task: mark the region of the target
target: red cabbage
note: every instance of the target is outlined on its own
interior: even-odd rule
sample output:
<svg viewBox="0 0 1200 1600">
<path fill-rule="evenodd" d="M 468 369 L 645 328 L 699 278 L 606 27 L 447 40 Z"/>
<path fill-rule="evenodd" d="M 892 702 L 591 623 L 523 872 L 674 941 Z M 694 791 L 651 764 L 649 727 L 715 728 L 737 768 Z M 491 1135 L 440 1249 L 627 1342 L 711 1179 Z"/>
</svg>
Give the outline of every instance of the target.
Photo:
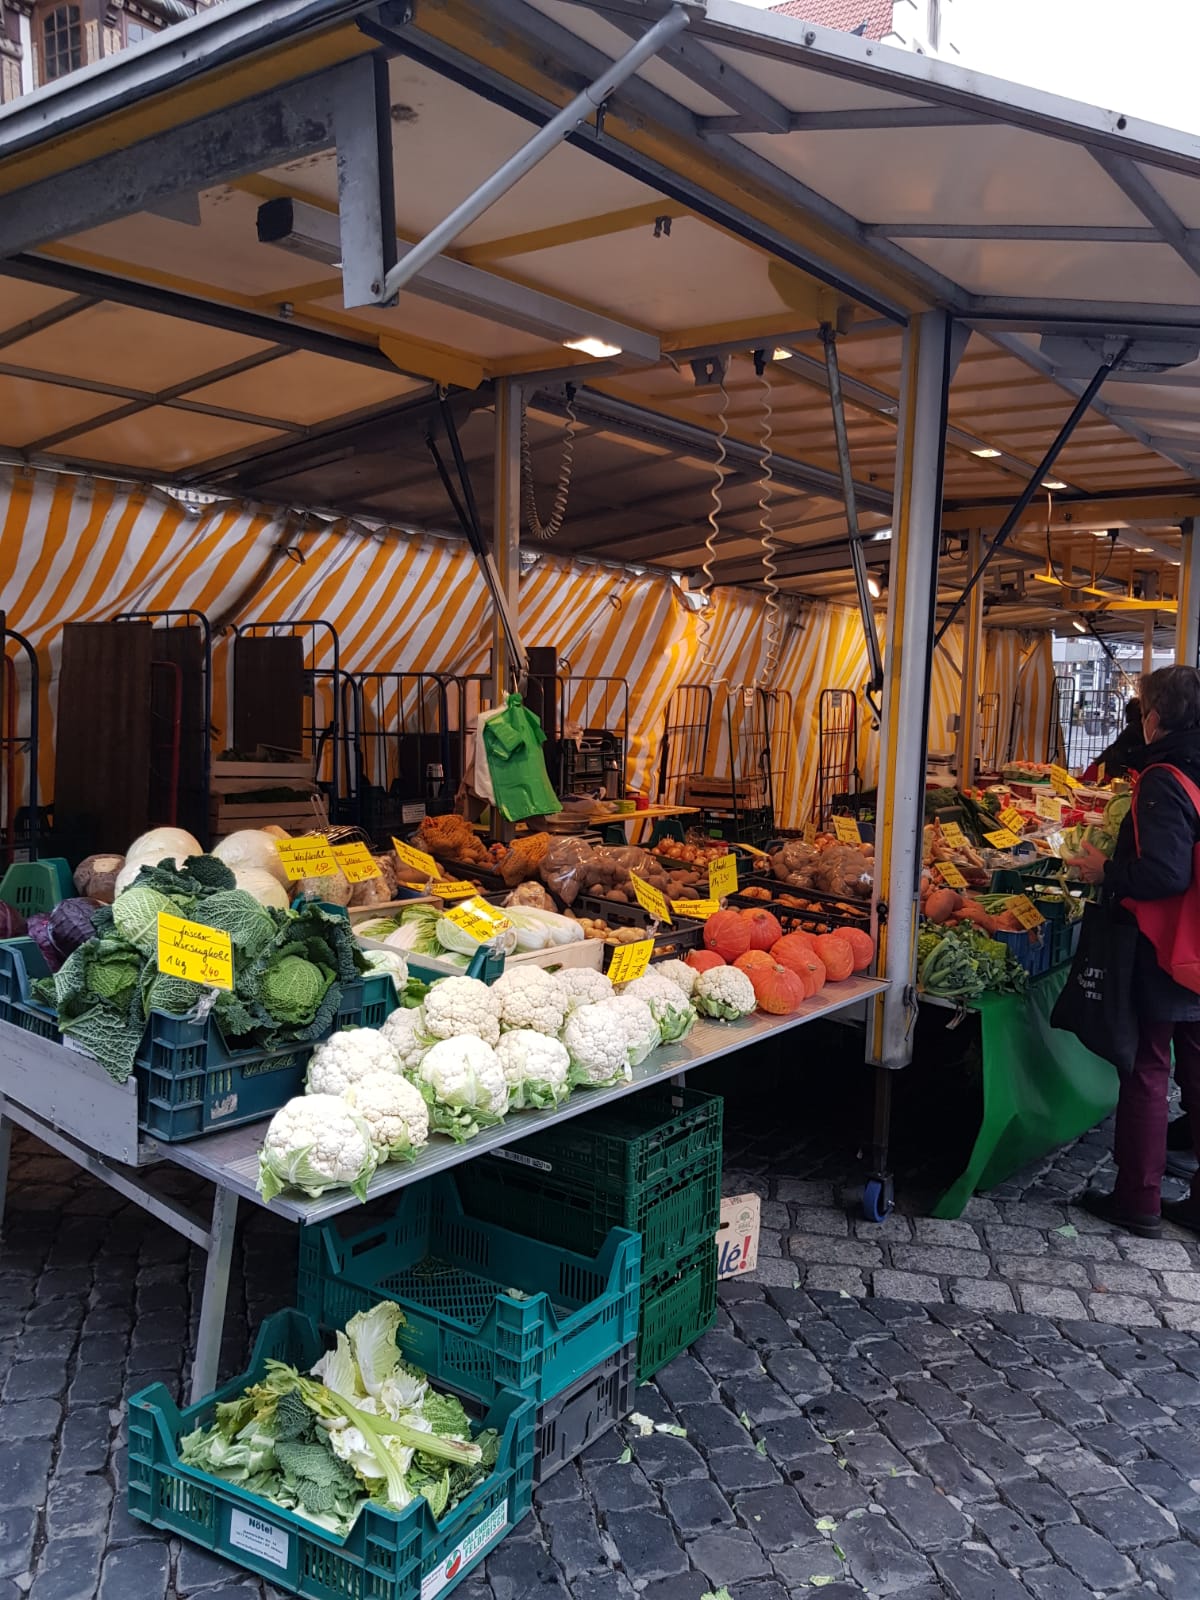
<svg viewBox="0 0 1200 1600">
<path fill-rule="evenodd" d="M 50 933 L 50 916 L 46 913 L 39 912 L 31 915 L 27 922 L 27 933 L 37 946 L 44 958 L 49 971 L 53 973 L 59 970 L 65 958 L 60 955 L 53 944 Z"/>
<path fill-rule="evenodd" d="M 25 934 L 26 930 L 25 920 L 20 911 L 5 902 L 0 901 L 0 939 L 9 939 L 19 937 Z"/>
<path fill-rule="evenodd" d="M 93 913 L 103 903 L 93 897 L 73 897 L 61 901 L 49 914 L 49 939 L 61 960 L 65 960 L 78 947 L 95 937 Z"/>
</svg>

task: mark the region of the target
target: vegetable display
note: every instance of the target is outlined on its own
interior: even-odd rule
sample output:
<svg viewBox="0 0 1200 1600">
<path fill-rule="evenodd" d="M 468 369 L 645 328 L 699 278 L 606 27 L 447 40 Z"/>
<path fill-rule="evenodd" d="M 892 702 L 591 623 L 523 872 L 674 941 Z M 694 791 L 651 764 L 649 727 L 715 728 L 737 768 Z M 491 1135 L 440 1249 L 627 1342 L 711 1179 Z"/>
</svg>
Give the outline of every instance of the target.
<svg viewBox="0 0 1200 1600">
<path fill-rule="evenodd" d="M 338 1094 L 315 1093 L 290 1100 L 271 1118 L 260 1154 L 259 1190 L 268 1201 L 289 1186 L 315 1199 L 332 1187 L 347 1187 L 363 1201 L 366 1197 L 366 1187 L 379 1161 L 367 1123 Z"/>
<path fill-rule="evenodd" d="M 1027 981 L 1026 972 L 1012 957 L 1004 944 L 991 938 L 975 924 L 968 922 L 955 927 L 924 923 L 918 941 L 918 983 L 926 993 L 947 998 L 971 998 L 986 991 L 1001 992 L 1023 992 Z"/>
<path fill-rule="evenodd" d="M 183 1463 L 230 1482 L 344 1539 L 368 1501 L 399 1511 L 421 1496 L 441 1519 L 490 1473 L 498 1456 L 499 1438 L 493 1431 L 476 1432 L 459 1399 L 433 1388 L 424 1374 L 402 1362 L 395 1341 L 404 1316 L 390 1301 L 353 1316 L 336 1337 L 336 1345 L 305 1375 L 281 1362 L 268 1362 L 266 1377 L 234 1400 L 217 1404 L 214 1423 L 185 1436 L 179 1443 Z"/>
</svg>

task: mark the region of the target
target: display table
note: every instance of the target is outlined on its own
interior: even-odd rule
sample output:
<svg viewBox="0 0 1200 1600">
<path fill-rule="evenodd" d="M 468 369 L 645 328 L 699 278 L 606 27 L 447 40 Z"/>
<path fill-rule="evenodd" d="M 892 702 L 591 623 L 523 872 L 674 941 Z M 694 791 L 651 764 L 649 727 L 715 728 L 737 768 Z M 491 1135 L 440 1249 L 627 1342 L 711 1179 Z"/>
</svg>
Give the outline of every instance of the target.
<svg viewBox="0 0 1200 1600">
<path fill-rule="evenodd" d="M 160 1144 L 138 1132 L 136 1082 L 117 1086 L 93 1059 L 56 1042 L 0 1022 L 0 1217 L 6 1185 L 11 1123 L 20 1126 L 207 1252 L 191 1390 L 193 1404 L 215 1388 L 239 1199 L 266 1205 L 257 1190 L 258 1152 L 266 1126 L 265 1120 L 177 1144 Z M 701 1021 L 684 1042 L 658 1048 L 627 1082 L 611 1088 L 575 1091 L 563 1105 L 546 1111 L 516 1113 L 464 1144 L 436 1136 L 412 1162 L 382 1166 L 370 1181 L 368 1197 L 374 1199 L 632 1093 L 652 1083 L 671 1080 L 765 1038 L 828 1016 L 866 1008 L 867 1001 L 887 987 L 882 980 L 860 977 L 830 986 L 795 1015 L 775 1019 L 758 1013 L 734 1023 Z M 143 1177 L 140 1170 L 165 1162 L 194 1172 L 215 1186 L 211 1214 L 207 1222 L 154 1188 L 152 1172 Z M 318 1223 L 361 1204 L 348 1190 L 340 1189 L 313 1200 L 287 1191 L 266 1208 L 301 1225 Z"/>
<path fill-rule="evenodd" d="M 1118 1077 L 1115 1068 L 1086 1050 L 1072 1034 L 1051 1027 L 1049 1017 L 1070 970 L 1063 966 L 1030 983 L 1024 995 L 984 995 L 966 1003 L 965 1010 L 977 1014 L 980 1020 L 982 1120 L 964 1171 L 939 1199 L 931 1214 L 939 1219 L 959 1217 L 972 1194 L 992 1188 L 1028 1163 L 1079 1136 L 1111 1113 L 1117 1101 Z"/>
</svg>

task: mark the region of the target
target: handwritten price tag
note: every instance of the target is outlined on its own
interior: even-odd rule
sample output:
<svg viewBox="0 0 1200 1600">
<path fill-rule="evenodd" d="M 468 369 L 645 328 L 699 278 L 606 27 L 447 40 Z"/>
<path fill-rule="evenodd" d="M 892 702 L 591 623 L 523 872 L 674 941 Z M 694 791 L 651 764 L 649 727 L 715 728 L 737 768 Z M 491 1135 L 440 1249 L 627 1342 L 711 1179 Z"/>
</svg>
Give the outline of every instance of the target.
<svg viewBox="0 0 1200 1600">
<path fill-rule="evenodd" d="M 607 975 L 614 984 L 629 982 L 643 975 L 647 969 L 654 947 L 654 942 L 651 938 L 618 946 L 614 951 Z"/>
<path fill-rule="evenodd" d="M 984 837 L 996 850 L 1011 850 L 1020 845 L 1021 841 L 1019 837 L 1006 829 L 999 829 L 985 833 Z"/>
<path fill-rule="evenodd" d="M 444 899 L 459 899 L 474 896 L 478 893 L 477 885 L 465 880 L 455 881 L 435 881 L 430 884 L 430 893 Z"/>
<path fill-rule="evenodd" d="M 296 881 L 307 877 L 328 876 L 336 874 L 340 869 L 327 839 L 318 835 L 308 835 L 300 838 L 276 841 L 276 847 L 289 880 Z"/>
<path fill-rule="evenodd" d="M 631 873 L 631 880 L 637 902 L 644 908 L 655 921 L 671 923 L 670 907 L 662 892 L 646 883 L 636 874 Z"/>
<path fill-rule="evenodd" d="M 1023 833 L 1025 824 L 1025 819 L 1022 813 L 1014 807 L 1007 807 L 999 813 L 999 820 L 1002 826 L 1015 834 L 1019 835 Z"/>
<path fill-rule="evenodd" d="M 191 922 L 161 911 L 158 916 L 157 939 L 157 964 L 159 972 L 217 989 L 233 990 L 233 964 L 231 939 L 228 933 Z"/>
<path fill-rule="evenodd" d="M 1060 766 L 1052 765 L 1050 769 L 1050 775 L 1051 785 L 1055 793 L 1067 798 L 1071 798 L 1078 784 L 1068 771 Z"/>
<path fill-rule="evenodd" d="M 512 926 L 511 920 L 479 898 L 473 898 L 445 912 L 446 918 L 480 941 L 489 942 L 499 934 Z"/>
<path fill-rule="evenodd" d="M 681 917 L 701 920 L 705 920 L 719 911 L 719 904 L 717 900 L 709 898 L 698 900 L 681 900 L 671 902 L 672 910 Z"/>
<path fill-rule="evenodd" d="M 433 857 L 392 837 L 392 841 L 395 854 L 402 864 L 425 876 L 426 881 L 430 881 L 438 876 L 438 867 Z"/>
<path fill-rule="evenodd" d="M 1030 930 L 1041 925 L 1045 919 L 1026 895 L 1017 895 L 1009 898 L 1007 902 L 1008 906 L 1023 929 Z"/>
<path fill-rule="evenodd" d="M 836 838 L 840 843 L 854 845 L 861 844 L 861 836 L 857 822 L 854 818 L 838 816 L 834 816 L 831 820 L 832 827 Z"/>
<path fill-rule="evenodd" d="M 935 868 L 944 883 L 952 889 L 964 889 L 966 885 L 966 880 L 959 868 L 952 863 L 946 862 L 936 862 Z"/>
<path fill-rule="evenodd" d="M 1055 795 L 1038 795 L 1035 804 L 1038 817 L 1054 824 L 1061 822 L 1063 804 L 1061 798 Z"/>
<path fill-rule="evenodd" d="M 728 895 L 736 893 L 738 887 L 737 858 L 731 853 L 717 858 L 709 864 L 708 875 L 710 896 L 718 900 Z"/>
<path fill-rule="evenodd" d="M 1100 761 L 1097 768 L 1097 783 L 1102 786 L 1106 783 L 1106 764 Z"/>
<path fill-rule="evenodd" d="M 361 842 L 353 842 L 332 847 L 335 860 L 346 878 L 352 884 L 380 878 L 383 874 L 366 845 Z"/>
<path fill-rule="evenodd" d="M 944 842 L 953 848 L 967 848 L 968 842 L 960 825 L 952 821 L 940 823 L 940 830 Z"/>
</svg>

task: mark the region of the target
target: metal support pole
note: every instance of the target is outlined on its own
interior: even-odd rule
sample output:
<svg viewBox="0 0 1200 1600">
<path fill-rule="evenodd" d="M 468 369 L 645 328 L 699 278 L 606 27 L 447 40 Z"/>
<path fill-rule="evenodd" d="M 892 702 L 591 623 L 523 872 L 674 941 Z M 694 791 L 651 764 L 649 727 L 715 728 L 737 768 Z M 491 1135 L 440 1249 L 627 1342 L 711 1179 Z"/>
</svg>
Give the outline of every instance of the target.
<svg viewBox="0 0 1200 1600">
<path fill-rule="evenodd" d="M 915 960 L 924 815 L 925 769 L 932 665 L 951 326 L 946 313 L 932 310 L 914 319 L 906 332 L 899 423 L 897 487 L 893 517 L 886 660 L 877 809 L 876 892 L 882 902 L 879 933 L 880 972 L 890 985 L 875 1008 L 870 1049 L 873 1061 L 885 1068 L 902 1068 L 911 1058 L 911 1028 L 915 1018 Z"/>
<path fill-rule="evenodd" d="M 957 770 L 959 789 L 974 787 L 979 750 L 980 701 L 983 630 L 983 587 L 976 586 L 965 616 L 962 654 L 960 707 L 957 752 Z M 974 570 L 980 560 L 983 538 L 980 530 L 971 530 L 967 543 L 967 564 L 969 570 Z"/>
<path fill-rule="evenodd" d="M 493 618 L 492 657 L 492 704 L 500 706 L 521 670 L 519 632 L 520 530 L 521 507 L 521 424 L 524 402 L 523 388 L 510 378 L 495 381 L 495 411 L 492 558 L 514 631 L 511 641 L 498 605 Z M 511 838 L 515 832 L 494 807 L 493 832 L 499 840 Z"/>
<path fill-rule="evenodd" d="M 388 62 L 382 54 L 372 54 L 347 64 L 334 104 L 338 189 L 338 217 L 342 270 L 343 301 L 347 308 L 371 304 L 379 299 L 386 274 L 396 265 L 397 249 Z"/>
<path fill-rule="evenodd" d="M 827 380 L 850 544 L 851 561 L 867 653 L 870 678 L 869 690 L 872 696 L 879 694 L 883 681 L 883 670 L 872 599 L 868 586 L 866 563 L 859 531 L 856 496 L 845 417 L 841 377 L 836 348 L 837 332 L 827 323 L 820 330 L 824 351 Z"/>
<path fill-rule="evenodd" d="M 672 39 L 687 27 L 691 16 L 683 6 L 675 6 L 589 86 L 580 92 L 489 178 L 416 245 L 386 274 L 380 299 L 389 300 L 438 255 L 448 248 L 462 233 L 583 122 L 603 105 L 606 99 Z"/>
<path fill-rule="evenodd" d="M 214 1196 L 209 1233 L 197 1339 L 190 1384 L 191 1403 L 196 1404 L 216 1388 L 227 1299 L 239 1196 L 233 1191 L 217 1186 Z"/>
<path fill-rule="evenodd" d="M 1068 418 L 1051 444 L 998 531 L 995 537 L 935 636 L 939 643 L 965 603 L 981 580 L 991 562 L 1000 552 L 1088 409 L 1104 382 L 1119 365 L 1127 348 L 1126 344 L 1097 370 L 1078 399 Z"/>
<path fill-rule="evenodd" d="M 1143 644 L 1142 671 L 1143 675 L 1149 675 L 1153 670 L 1153 660 L 1156 613 L 1150 612 L 1145 615 L 1143 627 Z"/>
<path fill-rule="evenodd" d="M 1196 546 L 1195 518 L 1186 518 L 1181 524 L 1181 560 L 1176 621 L 1176 660 L 1178 664 L 1196 666 L 1200 663 L 1200 551 Z"/>
</svg>

